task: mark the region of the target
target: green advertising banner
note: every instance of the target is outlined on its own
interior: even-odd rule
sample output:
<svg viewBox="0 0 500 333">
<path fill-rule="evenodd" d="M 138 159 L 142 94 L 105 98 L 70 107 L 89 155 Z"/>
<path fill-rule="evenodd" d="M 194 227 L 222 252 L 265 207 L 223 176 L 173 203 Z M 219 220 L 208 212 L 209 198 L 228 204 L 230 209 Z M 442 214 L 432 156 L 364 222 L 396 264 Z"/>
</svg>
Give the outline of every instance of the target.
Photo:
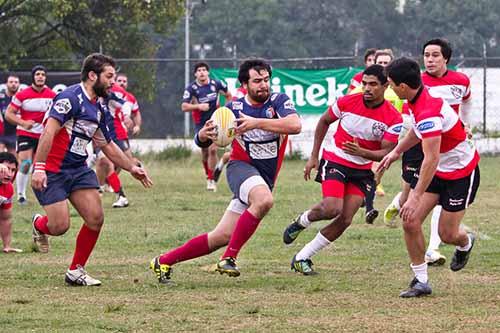
<svg viewBox="0 0 500 333">
<path fill-rule="evenodd" d="M 299 113 L 302 114 L 320 114 L 339 97 L 343 96 L 347 91 L 351 78 L 362 69 L 356 68 L 347 68 L 322 70 L 296 69 L 287 69 L 273 68 L 271 83 L 271 90 L 274 92 L 279 92 L 287 94 L 294 102 Z M 215 79 L 224 80 L 227 84 L 230 91 L 234 92 L 239 85 L 237 78 L 237 70 L 231 69 L 222 69 L 212 68 L 210 71 L 210 76 Z"/>
</svg>

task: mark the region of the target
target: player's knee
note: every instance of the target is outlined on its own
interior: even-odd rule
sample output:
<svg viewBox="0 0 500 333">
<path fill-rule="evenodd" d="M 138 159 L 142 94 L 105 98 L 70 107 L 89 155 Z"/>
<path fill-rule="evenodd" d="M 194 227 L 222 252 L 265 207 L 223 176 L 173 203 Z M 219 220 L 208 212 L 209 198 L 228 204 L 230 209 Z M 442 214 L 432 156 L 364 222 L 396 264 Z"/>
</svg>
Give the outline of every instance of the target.
<svg viewBox="0 0 500 333">
<path fill-rule="evenodd" d="M 407 219 L 409 220 L 404 220 L 402 226 L 403 226 L 403 230 L 407 233 L 415 233 L 422 229 L 421 228 L 420 222 L 419 224 L 418 221 L 414 219 Z"/>
<path fill-rule="evenodd" d="M 104 222 L 104 215 L 102 211 L 101 212 L 97 212 L 91 215 L 92 216 L 85 217 L 85 223 L 90 227 L 93 229 L 100 229 L 102 226 Z"/>
<path fill-rule="evenodd" d="M 338 216 L 342 213 L 342 209 L 336 205 L 328 202 L 322 202 L 321 205 L 322 212 L 325 219 L 332 219 Z"/>
<path fill-rule="evenodd" d="M 215 248 L 219 248 L 224 246 L 228 244 L 231 237 L 231 231 L 229 230 L 214 230 L 210 235 L 210 241 L 209 243 Z"/>
<path fill-rule="evenodd" d="M 273 206 L 274 203 L 273 198 L 271 194 L 267 194 L 259 198 L 259 199 L 255 204 L 259 211 L 264 214 L 268 212 Z"/>
<path fill-rule="evenodd" d="M 352 217 L 346 216 L 342 214 L 341 213 L 335 221 L 336 224 L 337 222 L 340 226 L 344 227 L 344 229 L 349 227 L 351 225 L 352 221 Z"/>
<path fill-rule="evenodd" d="M 70 226 L 69 220 L 64 222 L 61 222 L 57 224 L 53 225 L 50 226 L 49 229 L 51 233 L 51 235 L 57 236 L 62 235 L 66 233 Z"/>
<path fill-rule="evenodd" d="M 209 145 L 208 152 L 211 155 L 216 155 L 217 153 L 217 151 L 218 147 L 214 144 L 213 143 L 210 147 Z"/>
<path fill-rule="evenodd" d="M 28 174 L 32 164 L 32 160 L 30 159 L 25 159 L 21 161 L 19 171 L 24 174 Z"/>
<path fill-rule="evenodd" d="M 442 242 L 449 244 L 451 244 L 455 243 L 457 236 L 457 234 L 451 231 L 447 230 L 440 230 L 439 233 L 439 237 L 440 237 Z"/>
</svg>

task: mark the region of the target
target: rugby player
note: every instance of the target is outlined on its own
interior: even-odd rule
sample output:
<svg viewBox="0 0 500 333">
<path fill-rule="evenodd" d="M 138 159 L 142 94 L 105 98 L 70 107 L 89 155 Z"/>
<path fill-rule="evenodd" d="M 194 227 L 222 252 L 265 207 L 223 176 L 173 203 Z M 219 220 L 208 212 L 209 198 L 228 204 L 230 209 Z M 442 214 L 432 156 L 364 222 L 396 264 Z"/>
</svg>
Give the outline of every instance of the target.
<svg viewBox="0 0 500 333">
<path fill-rule="evenodd" d="M 413 272 L 415 276 L 407 289 L 400 294 L 401 297 L 417 297 L 431 294 L 432 290 L 428 278 L 425 256 L 425 241 L 422 230 L 422 224 L 429 213 L 438 204 L 443 207 L 439 219 L 439 235 L 444 243 L 457 245 L 450 265 L 451 271 L 460 271 L 467 263 L 475 241 L 475 235 L 460 229 L 459 225 L 465 214 L 465 210 L 474 200 L 480 182 L 479 167 L 479 154 L 468 138 L 465 126 L 454 109 L 441 98 L 432 97 L 423 84 L 418 63 L 408 58 L 400 58 L 392 62 L 387 68 L 387 73 L 391 87 L 401 99 L 407 99 L 413 126 L 406 135 L 398 144 L 381 162 L 379 168 L 387 168 L 405 152 L 420 141 L 422 146 L 423 158 L 420 168 L 417 181 L 411 184 L 411 191 L 400 212 L 403 222 L 404 236 Z"/>
<path fill-rule="evenodd" d="M 439 38 L 428 40 L 424 45 L 422 51 L 424 61 L 425 71 L 422 75 L 422 83 L 428 89 L 431 96 L 443 98 L 455 111 L 459 116 L 463 123 L 468 128 L 471 101 L 470 81 L 468 77 L 462 73 L 450 70 L 447 67 L 452 55 L 452 48 L 446 40 Z M 400 208 L 405 202 L 409 192 L 411 183 L 416 182 L 418 178 L 419 168 L 423 158 L 421 144 L 417 145 L 403 154 L 402 192 L 398 193 L 391 203 L 386 209 L 384 213 L 384 220 L 386 224 L 392 226 L 399 212 Z M 446 257 L 439 252 L 439 246 L 441 242 L 438 231 L 438 223 L 442 207 L 438 205 L 433 211 L 431 222 L 431 229 L 429 242 L 426 254 L 426 260 L 429 265 L 443 265 L 446 261 Z"/>
<path fill-rule="evenodd" d="M 251 237 L 274 204 L 272 191 L 285 153 L 288 134 L 298 134 L 301 129 L 301 123 L 292 102 L 287 95 L 280 93 L 271 93 L 270 82 L 272 71 L 269 63 L 259 59 L 252 59 L 242 63 L 239 69 L 238 79 L 247 91 L 247 95 L 226 105 L 236 114 L 238 124 L 236 131 L 237 135 L 232 144 L 231 159 L 227 167 L 227 178 L 229 186 L 234 196 L 217 226 L 211 231 L 195 237 L 181 246 L 153 259 L 150 264 L 160 283 L 170 283 L 173 264 L 206 255 L 222 247 L 227 246 L 215 269 L 220 273 L 235 277 L 240 275 L 240 271 L 236 264 L 236 259 L 240 250 Z M 211 145 L 215 135 L 214 124 L 208 121 L 195 137 L 196 144 L 204 148 Z"/>
<path fill-rule="evenodd" d="M 32 76 L 32 83 L 30 87 L 16 93 L 6 111 L 6 120 L 12 124 L 17 126 L 17 155 L 19 163 L 19 170 L 16 180 L 18 203 L 22 205 L 26 204 L 26 189 L 29 179 L 29 174 L 32 164 L 33 157 L 37 149 L 39 139 L 43 129 L 42 123 L 46 112 L 49 108 L 56 93 L 45 85 L 47 76 L 47 70 L 41 64 L 33 67 L 31 72 Z M 16 116 L 19 112 L 20 117 Z"/>
<path fill-rule="evenodd" d="M 14 191 L 12 183 L 16 175 L 18 163 L 15 156 L 8 152 L 0 152 L 0 237 L 3 243 L 3 253 L 17 253 L 24 252 L 20 249 L 11 247 L 12 233 L 12 203 Z"/>
<path fill-rule="evenodd" d="M 196 80 L 190 83 L 186 88 L 183 95 L 183 100 L 181 106 L 182 112 L 192 112 L 195 128 L 195 132 L 198 132 L 210 118 L 219 105 L 219 94 L 225 95 L 226 101 L 232 101 L 232 96 L 224 82 L 209 78 L 209 71 L 210 69 L 208 64 L 204 62 L 197 62 L 194 67 L 194 75 Z M 217 188 L 216 183 L 213 176 L 213 172 L 217 162 L 217 146 L 214 144 L 202 148 L 202 161 L 207 179 L 207 190 L 216 192 Z"/>
<path fill-rule="evenodd" d="M 80 286 L 98 286 L 102 282 L 88 275 L 84 268 L 98 238 L 104 221 L 102 203 L 97 189 L 99 188 L 95 173 L 86 165 L 87 153 L 86 148 L 91 140 L 116 165 L 128 171 L 146 187 L 150 187 L 152 183 L 145 170 L 135 165 L 110 138 L 105 121 L 106 106 L 100 102 L 100 98 L 106 98 L 114 82 L 115 72 L 115 63 L 112 58 L 98 53 L 94 53 L 86 57 L 83 63 L 81 74 L 82 83 L 69 87 L 57 95 L 45 121 L 45 126 L 35 158 L 34 171 L 32 178 L 32 186 L 39 201 L 47 215 L 36 214 L 33 218 L 32 235 L 35 247 L 41 252 L 48 252 L 49 248 L 48 236 L 56 236 L 64 234 L 70 228 L 70 213 L 67 201 L 71 202 L 84 221 L 76 240 L 76 247 L 72 261 L 65 275 L 66 284 Z"/>
<path fill-rule="evenodd" d="M 12 124 L 6 120 L 6 111 L 14 95 L 18 92 L 20 85 L 20 81 L 18 76 L 12 74 L 8 76 L 6 82 L 6 92 L 0 92 L 0 108 L 2 120 L 3 131 L 0 137 L 0 152 L 7 151 L 15 156 L 16 152 L 16 126 Z"/>
<path fill-rule="evenodd" d="M 320 230 L 314 239 L 295 255 L 291 262 L 291 269 L 306 275 L 312 275 L 316 273 L 312 267 L 311 257 L 340 237 L 351 224 L 353 217 L 360 207 L 366 195 L 375 185 L 374 175 L 371 169 L 373 161 L 379 161 L 396 146 L 402 123 L 401 114 L 383 97 L 388 84 L 382 65 L 373 65 L 364 70 L 362 80 L 363 92 L 339 98 L 321 117 L 316 127 L 312 153 L 304 169 L 304 180 L 309 180 L 312 169 L 318 169 L 316 180 L 321 183 L 323 196 L 322 201 L 299 215 L 284 231 L 283 240 L 285 244 L 291 244 L 301 232 L 314 222 L 322 220 L 332 220 L 332 222 Z M 320 162 L 318 158 L 321 146 L 330 125 L 338 119 L 339 123 L 330 147 L 325 147 Z"/>
</svg>

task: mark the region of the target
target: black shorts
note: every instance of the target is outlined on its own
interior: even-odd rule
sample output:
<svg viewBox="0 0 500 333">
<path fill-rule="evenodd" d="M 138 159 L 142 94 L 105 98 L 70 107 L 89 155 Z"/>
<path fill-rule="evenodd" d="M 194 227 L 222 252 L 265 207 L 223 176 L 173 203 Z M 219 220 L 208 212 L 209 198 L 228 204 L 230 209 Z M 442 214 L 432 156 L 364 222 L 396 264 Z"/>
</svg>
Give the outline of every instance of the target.
<svg viewBox="0 0 500 333">
<path fill-rule="evenodd" d="M 128 139 L 122 140 L 117 139 L 113 140 L 118 147 L 124 152 L 130 149 L 130 144 Z"/>
<path fill-rule="evenodd" d="M 454 180 L 445 180 L 434 176 L 426 192 L 435 193 L 439 194 L 439 205 L 441 205 L 445 211 L 456 212 L 466 209 L 474 201 L 480 182 L 480 173 L 479 166 L 477 166 L 469 176 Z"/>
<path fill-rule="evenodd" d="M 410 184 L 410 187 L 413 188 L 415 187 L 418 181 L 419 171 L 420 171 L 421 161 L 414 161 L 404 162 L 403 160 L 402 167 L 402 178 L 406 183 Z"/>
<path fill-rule="evenodd" d="M 35 152 L 36 152 L 39 140 L 39 139 L 27 136 L 18 136 L 17 139 L 17 146 L 16 150 L 17 152 L 26 151 L 32 149 L 34 153 Z"/>
<path fill-rule="evenodd" d="M 15 135 L 0 136 L 0 144 L 4 144 L 7 148 L 8 149 L 12 149 L 16 148 L 16 135 L 14 134 Z"/>
<path fill-rule="evenodd" d="M 369 169 L 357 169 L 348 167 L 334 162 L 321 159 L 317 175 L 315 180 L 323 185 L 323 182 L 330 181 L 335 181 L 341 183 L 334 188 L 326 188 L 322 185 L 323 195 L 325 197 L 336 197 L 341 198 L 346 194 L 355 194 L 348 185 L 351 184 L 358 188 L 362 192 L 365 197 L 375 185 L 374 173 Z M 339 188 L 344 184 L 343 188 Z"/>
</svg>

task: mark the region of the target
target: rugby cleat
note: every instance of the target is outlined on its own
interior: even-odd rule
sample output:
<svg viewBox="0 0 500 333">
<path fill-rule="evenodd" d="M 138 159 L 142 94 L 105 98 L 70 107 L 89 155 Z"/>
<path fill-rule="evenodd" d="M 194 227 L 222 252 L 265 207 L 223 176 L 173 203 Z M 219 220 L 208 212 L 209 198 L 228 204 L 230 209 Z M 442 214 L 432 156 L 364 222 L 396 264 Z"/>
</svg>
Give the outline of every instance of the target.
<svg viewBox="0 0 500 333">
<path fill-rule="evenodd" d="M 226 274 L 231 277 L 237 277 L 241 274 L 240 273 L 239 269 L 236 264 L 236 259 L 231 257 L 226 257 L 228 258 L 222 258 L 217 264 L 216 271 L 218 271 L 222 276 L 222 274 Z"/>
<path fill-rule="evenodd" d="M 436 250 L 428 250 L 425 254 L 425 260 L 429 266 L 439 266 L 443 265 L 446 261 L 446 257 Z"/>
<path fill-rule="evenodd" d="M 378 196 L 382 197 L 385 196 L 385 191 L 382 185 L 383 184 L 378 184 L 380 185 L 377 185 L 375 194 Z"/>
<path fill-rule="evenodd" d="M 65 278 L 65 282 L 70 285 L 73 286 L 100 286 L 102 282 L 96 279 L 89 276 L 82 266 L 78 265 L 76 270 L 68 270 L 66 273 Z"/>
<path fill-rule="evenodd" d="M 394 228 L 397 227 L 396 220 L 399 213 L 399 211 L 394 204 L 391 203 L 386 209 L 385 208 L 383 219 L 384 217 L 384 222 L 386 226 Z"/>
<path fill-rule="evenodd" d="M 112 207 L 115 208 L 124 208 L 129 206 L 129 202 L 127 198 L 123 196 L 119 195 L 117 201 L 112 204 Z"/>
<path fill-rule="evenodd" d="M 172 267 L 166 264 L 161 264 L 159 260 L 160 256 L 156 256 L 158 257 L 153 258 L 150 263 L 150 269 L 155 273 L 157 278 L 158 278 L 159 283 L 164 284 L 168 284 L 172 282 L 171 280 L 172 268 Z"/>
<path fill-rule="evenodd" d="M 33 246 L 35 251 L 37 252 L 44 253 L 48 253 L 50 245 L 49 244 L 48 236 L 45 234 L 36 229 L 35 225 L 35 221 L 39 218 L 43 216 L 39 214 L 34 214 L 32 218 L 32 232 Z"/>
<path fill-rule="evenodd" d="M 18 204 L 22 206 L 28 205 L 26 204 L 28 203 L 26 198 L 24 196 L 20 196 L 18 199 Z"/>
<path fill-rule="evenodd" d="M 366 213 L 365 218 L 365 222 L 368 224 L 373 224 L 373 223 L 378 216 L 379 214 L 378 210 L 374 209 L 373 209 Z"/>
<path fill-rule="evenodd" d="M 458 271 L 465 267 L 467 263 L 474 245 L 475 241 L 475 235 L 472 233 L 468 233 L 469 236 L 471 240 L 471 248 L 467 251 L 461 251 L 457 249 L 455 251 L 452 260 L 450 264 L 450 269 L 453 271 Z"/>
<path fill-rule="evenodd" d="M 207 179 L 207 191 L 216 192 L 217 190 L 217 186 L 214 180 L 213 179 L 209 179 L 208 181 Z"/>
<path fill-rule="evenodd" d="M 429 283 L 423 283 L 414 278 L 411 282 L 408 289 L 402 292 L 401 292 L 399 296 L 403 298 L 409 298 L 425 296 L 429 295 L 433 292 Z"/>
<path fill-rule="evenodd" d="M 300 219 L 303 213 L 302 213 L 296 217 L 291 224 L 288 225 L 285 229 L 283 233 L 283 242 L 288 245 L 289 244 L 293 243 L 298 236 L 305 228 L 299 224 Z"/>
<path fill-rule="evenodd" d="M 310 259 L 301 260 L 297 260 L 295 255 L 292 260 L 291 263 L 291 270 L 301 273 L 306 276 L 317 275 L 318 273 L 312 268 L 313 264 L 312 260 Z"/>
</svg>

